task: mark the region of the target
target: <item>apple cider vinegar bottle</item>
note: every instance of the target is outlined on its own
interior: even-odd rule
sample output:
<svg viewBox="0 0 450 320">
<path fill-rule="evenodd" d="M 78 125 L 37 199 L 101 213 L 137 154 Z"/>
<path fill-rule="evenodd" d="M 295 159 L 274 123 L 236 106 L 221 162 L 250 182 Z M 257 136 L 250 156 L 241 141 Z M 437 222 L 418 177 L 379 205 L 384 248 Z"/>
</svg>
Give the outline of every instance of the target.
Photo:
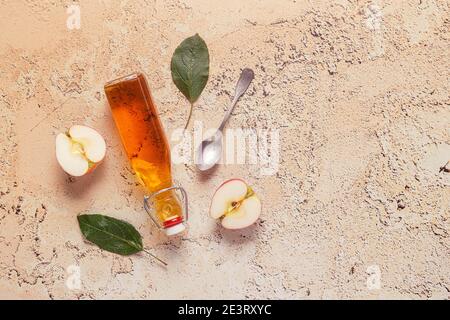
<svg viewBox="0 0 450 320">
<path fill-rule="evenodd" d="M 145 187 L 150 194 L 144 198 L 144 207 L 158 227 L 164 229 L 167 235 L 174 235 L 185 230 L 184 222 L 187 218 L 187 195 L 183 188 L 173 185 L 171 170 L 170 149 L 161 123 L 144 75 L 140 73 L 136 73 L 108 82 L 105 86 L 105 92 L 111 108 L 114 120 L 131 166 L 135 173 L 139 182 Z"/>
</svg>

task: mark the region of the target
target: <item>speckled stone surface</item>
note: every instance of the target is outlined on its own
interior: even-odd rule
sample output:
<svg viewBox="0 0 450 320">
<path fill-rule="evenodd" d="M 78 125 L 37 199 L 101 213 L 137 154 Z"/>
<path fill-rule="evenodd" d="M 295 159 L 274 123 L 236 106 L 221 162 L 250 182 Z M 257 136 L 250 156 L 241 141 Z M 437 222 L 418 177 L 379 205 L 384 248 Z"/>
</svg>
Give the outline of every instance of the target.
<svg viewBox="0 0 450 320">
<path fill-rule="evenodd" d="M 450 294 L 450 187 L 450 173 L 440 169 L 450 160 L 449 27 L 449 1 L 326 1 L 250 0 L 80 1 L 81 29 L 68 30 L 66 7 L 77 2 L 55 0 L 0 1 L 0 294 L 1 298 L 88 299 L 117 298 L 302 298 L 376 298 L 448 299 Z M 142 208 L 143 190 L 136 182 L 123 151 L 103 91 L 104 82 L 137 70 L 146 74 L 168 135 L 184 125 L 189 105 L 172 83 L 169 66 L 172 52 L 181 40 L 198 32 L 206 40 L 211 57 L 210 79 L 194 110 L 193 119 L 208 128 L 219 125 L 242 67 L 252 67 L 257 77 L 237 107 L 227 128 L 254 128 L 280 130 L 280 162 L 276 174 L 263 176 L 257 165 L 221 165 L 209 174 L 200 174 L 193 164 L 174 164 L 173 175 L 189 192 L 191 216 L 189 232 L 183 238 L 169 239 L 156 230 Z M 133 223 L 143 235 L 145 246 L 170 263 L 166 270 L 145 254 L 123 257 L 104 252 L 82 240 L 75 216 L 80 212 L 101 212 Z M 70 180 L 57 165 L 54 154 L 54 136 L 75 124 L 91 125 L 103 134 L 109 147 L 106 160 L 91 176 Z M 263 212 L 259 223 L 243 231 L 225 231 L 207 213 L 213 190 L 226 178 L 241 177 L 252 185 L 263 201 Z M 79 287 L 69 289 L 67 283 L 75 265 L 82 278 Z"/>
</svg>

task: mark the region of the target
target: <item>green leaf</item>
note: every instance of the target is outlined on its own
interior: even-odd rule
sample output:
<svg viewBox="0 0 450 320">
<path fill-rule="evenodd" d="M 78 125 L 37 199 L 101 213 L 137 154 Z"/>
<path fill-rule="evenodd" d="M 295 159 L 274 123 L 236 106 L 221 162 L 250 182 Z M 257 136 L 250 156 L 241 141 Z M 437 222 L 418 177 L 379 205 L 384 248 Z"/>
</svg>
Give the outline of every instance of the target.
<svg viewBox="0 0 450 320">
<path fill-rule="evenodd" d="M 177 87 L 190 102 L 191 106 L 199 97 L 207 83 L 209 75 L 209 54 L 207 46 L 204 40 L 197 34 L 184 40 L 176 49 L 172 57 L 171 64 L 172 79 Z"/>
<path fill-rule="evenodd" d="M 139 252 L 143 250 L 142 238 L 138 231 L 130 224 L 124 221 L 98 214 L 93 214 L 89 215 L 85 214 L 77 217 L 81 231 L 86 239 L 100 247 L 100 248 L 110 252 L 122 255 L 130 255 Z"/>
</svg>

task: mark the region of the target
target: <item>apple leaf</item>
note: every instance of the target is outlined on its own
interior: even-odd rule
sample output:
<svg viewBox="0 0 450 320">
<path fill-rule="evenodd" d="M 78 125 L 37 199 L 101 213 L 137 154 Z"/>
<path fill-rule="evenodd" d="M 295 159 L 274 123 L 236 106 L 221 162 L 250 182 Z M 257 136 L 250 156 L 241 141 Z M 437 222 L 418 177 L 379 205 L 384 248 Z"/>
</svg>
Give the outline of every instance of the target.
<svg viewBox="0 0 450 320">
<path fill-rule="evenodd" d="M 81 231 L 87 240 L 95 244 L 102 249 L 114 253 L 126 256 L 143 251 L 160 262 L 167 267 L 167 263 L 143 248 L 142 238 L 140 234 L 132 225 L 127 222 L 107 216 L 98 214 L 84 214 L 77 217 Z"/>
<path fill-rule="evenodd" d="M 194 36 L 187 38 L 175 49 L 171 62 L 171 70 L 173 82 L 185 97 L 189 100 L 191 107 L 186 126 L 187 127 L 191 116 L 193 103 L 198 99 L 206 85 L 209 75 L 209 52 L 205 41 L 196 33 Z"/>
<path fill-rule="evenodd" d="M 130 255 L 139 252 L 143 250 L 142 238 L 138 231 L 133 226 L 127 222 L 110 217 L 98 214 L 93 214 L 89 215 L 86 214 L 77 216 L 81 231 L 87 240 L 95 244 L 102 249 L 114 253 L 122 255 Z"/>
</svg>

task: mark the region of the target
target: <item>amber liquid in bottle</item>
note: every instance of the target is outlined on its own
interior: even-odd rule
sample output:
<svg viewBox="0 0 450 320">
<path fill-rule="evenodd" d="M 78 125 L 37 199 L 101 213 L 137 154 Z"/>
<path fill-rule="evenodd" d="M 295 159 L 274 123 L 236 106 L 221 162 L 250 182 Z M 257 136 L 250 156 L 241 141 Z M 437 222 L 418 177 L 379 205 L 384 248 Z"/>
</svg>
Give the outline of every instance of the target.
<svg viewBox="0 0 450 320">
<path fill-rule="evenodd" d="M 105 85 L 105 92 L 111 108 L 114 120 L 132 167 L 139 181 L 149 192 L 153 193 L 172 186 L 170 150 L 162 125 L 160 121 L 145 78 L 141 73 L 136 73 L 110 82 Z M 156 196 L 154 200 L 154 207 L 157 217 L 165 229 L 183 221 L 182 207 L 178 198 L 173 191 L 167 191 Z"/>
</svg>

